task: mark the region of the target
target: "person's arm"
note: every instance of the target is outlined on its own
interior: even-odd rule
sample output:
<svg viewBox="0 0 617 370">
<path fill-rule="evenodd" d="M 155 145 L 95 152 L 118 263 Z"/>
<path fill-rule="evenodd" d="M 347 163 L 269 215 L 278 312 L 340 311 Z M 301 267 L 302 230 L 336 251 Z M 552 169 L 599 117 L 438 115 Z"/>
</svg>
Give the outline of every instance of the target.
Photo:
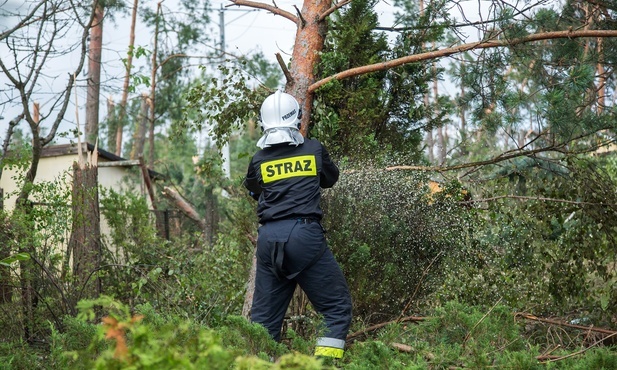
<svg viewBox="0 0 617 370">
<path fill-rule="evenodd" d="M 253 198 L 253 199 L 258 200 L 259 196 L 262 191 L 257 174 L 251 159 L 247 172 L 246 176 L 243 182 L 243 184 Z"/>
<path fill-rule="evenodd" d="M 322 144 L 322 168 L 320 176 L 320 186 L 323 188 L 330 188 L 335 184 L 339 177 L 339 170 L 337 166 L 333 163 L 326 148 Z"/>
</svg>

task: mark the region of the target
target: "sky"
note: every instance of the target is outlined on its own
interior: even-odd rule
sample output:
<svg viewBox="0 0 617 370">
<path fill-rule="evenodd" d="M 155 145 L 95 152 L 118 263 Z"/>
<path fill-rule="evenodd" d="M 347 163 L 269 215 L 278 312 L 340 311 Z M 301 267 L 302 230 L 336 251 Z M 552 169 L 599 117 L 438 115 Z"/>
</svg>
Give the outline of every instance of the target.
<svg viewBox="0 0 617 370">
<path fill-rule="evenodd" d="M 296 25 L 286 18 L 274 15 L 264 10 L 256 10 L 244 7 L 225 7 L 231 2 L 220 0 L 213 0 L 210 7 L 214 9 L 209 27 L 212 33 L 213 45 L 204 45 L 204 53 L 213 49 L 220 40 L 221 29 L 219 16 L 222 8 L 224 15 L 225 51 L 238 56 L 261 51 L 268 60 L 276 64 L 275 54 L 280 53 L 286 63 L 290 58 L 295 36 Z M 124 70 L 121 59 L 126 57 L 129 39 L 130 10 L 125 17 L 116 18 L 113 22 L 107 20 L 103 27 L 103 41 L 104 45 L 103 58 L 103 73 L 108 79 L 102 82 L 113 87 L 113 89 L 102 90 L 100 113 L 101 121 L 106 117 L 107 109 L 105 101 L 110 98 L 119 103 Z M 64 76 L 73 69 L 78 60 L 69 57 L 55 61 L 48 69 L 47 74 L 51 75 Z M 376 8 L 380 21 L 380 26 L 392 26 L 395 9 L 389 2 L 381 0 Z M 66 131 L 75 128 L 77 119 L 81 121 L 82 129 L 85 113 L 83 109 L 76 112 L 72 97 L 71 106 L 67 111 L 62 129 Z M 144 24 L 139 22 L 136 29 L 136 45 L 152 50 L 152 31 Z M 4 138 L 9 121 L 20 111 L 0 107 L 0 135 L 0 143 Z M 294 5 L 301 9 L 302 0 L 277 0 L 276 5 L 284 10 L 295 13 Z M 85 105 L 86 97 L 85 86 L 77 86 L 76 91 L 77 103 L 80 107 Z M 0 9 L 5 10 L 22 5 L 23 1 L 11 0 L 0 0 Z M 0 33 L 16 22 L 16 18 L 0 17 Z M 64 78 L 47 81 L 44 86 L 50 89 L 63 88 Z M 148 76 L 147 67 L 148 61 L 144 57 L 140 60 L 134 60 L 135 66 L 134 72 L 141 68 Z M 162 5 L 167 12 L 173 11 L 178 0 L 163 0 Z M 153 0 L 140 0 L 141 4 L 154 8 L 158 2 Z M 8 80 L 0 71 L 0 84 L 5 85 Z M 134 0 L 124 0 L 127 4 L 127 8 L 131 9 Z M 142 86 L 136 93 L 146 92 L 148 87 Z M 64 142 L 75 139 L 68 137 L 57 142 Z M 0 53 L 4 52 L 1 43 Z"/>
</svg>

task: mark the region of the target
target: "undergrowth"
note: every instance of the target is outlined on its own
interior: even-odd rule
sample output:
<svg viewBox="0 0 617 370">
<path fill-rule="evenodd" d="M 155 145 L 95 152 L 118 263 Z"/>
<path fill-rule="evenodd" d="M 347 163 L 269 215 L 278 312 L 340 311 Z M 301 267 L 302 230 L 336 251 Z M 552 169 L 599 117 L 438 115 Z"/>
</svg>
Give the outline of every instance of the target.
<svg viewBox="0 0 617 370">
<path fill-rule="evenodd" d="M 0 343 L 0 369 L 249 369 L 329 369 L 338 368 L 354 370 L 369 369 L 550 369 L 595 370 L 617 368 L 617 351 L 612 347 L 604 345 L 599 341 L 586 345 L 584 333 L 569 333 L 569 342 L 562 347 L 551 345 L 547 347 L 529 340 L 527 336 L 529 323 L 521 322 L 508 307 L 498 305 L 486 308 L 466 306 L 455 302 L 450 302 L 433 310 L 430 314 L 418 321 L 393 323 L 374 331 L 366 331 L 363 336 L 349 342 L 344 359 L 327 362 L 311 356 L 313 338 L 299 338 L 292 330 L 287 332 L 286 345 L 272 341 L 263 327 L 236 316 L 228 316 L 214 327 L 175 316 L 161 315 L 149 303 L 133 309 L 105 295 L 98 299 L 79 302 L 80 313 L 77 318 L 66 316 L 62 332 L 52 327 L 48 348 L 35 348 L 25 343 Z M 581 338 L 578 344 L 571 338 Z"/>
</svg>

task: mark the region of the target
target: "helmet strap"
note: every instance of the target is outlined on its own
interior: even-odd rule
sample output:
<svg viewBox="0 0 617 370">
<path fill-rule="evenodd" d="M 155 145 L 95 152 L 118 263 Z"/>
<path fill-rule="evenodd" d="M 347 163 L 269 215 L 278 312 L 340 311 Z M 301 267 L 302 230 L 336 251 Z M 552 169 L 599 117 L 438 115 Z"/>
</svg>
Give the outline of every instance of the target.
<svg viewBox="0 0 617 370">
<path fill-rule="evenodd" d="M 301 128 L 302 109 L 303 108 L 299 107 L 298 112 L 297 118 L 298 120 L 297 127 L 299 131 Z"/>
</svg>

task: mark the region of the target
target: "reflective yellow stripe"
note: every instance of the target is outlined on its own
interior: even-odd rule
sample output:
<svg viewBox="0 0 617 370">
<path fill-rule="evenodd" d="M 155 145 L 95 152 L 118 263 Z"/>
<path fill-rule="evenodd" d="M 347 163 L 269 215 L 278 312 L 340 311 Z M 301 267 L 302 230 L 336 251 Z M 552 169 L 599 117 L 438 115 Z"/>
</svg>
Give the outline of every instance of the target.
<svg viewBox="0 0 617 370">
<path fill-rule="evenodd" d="M 315 356 L 319 356 L 335 358 L 339 359 L 343 357 L 344 351 L 344 350 L 339 348 L 327 347 L 317 346 L 315 349 Z"/>
</svg>

